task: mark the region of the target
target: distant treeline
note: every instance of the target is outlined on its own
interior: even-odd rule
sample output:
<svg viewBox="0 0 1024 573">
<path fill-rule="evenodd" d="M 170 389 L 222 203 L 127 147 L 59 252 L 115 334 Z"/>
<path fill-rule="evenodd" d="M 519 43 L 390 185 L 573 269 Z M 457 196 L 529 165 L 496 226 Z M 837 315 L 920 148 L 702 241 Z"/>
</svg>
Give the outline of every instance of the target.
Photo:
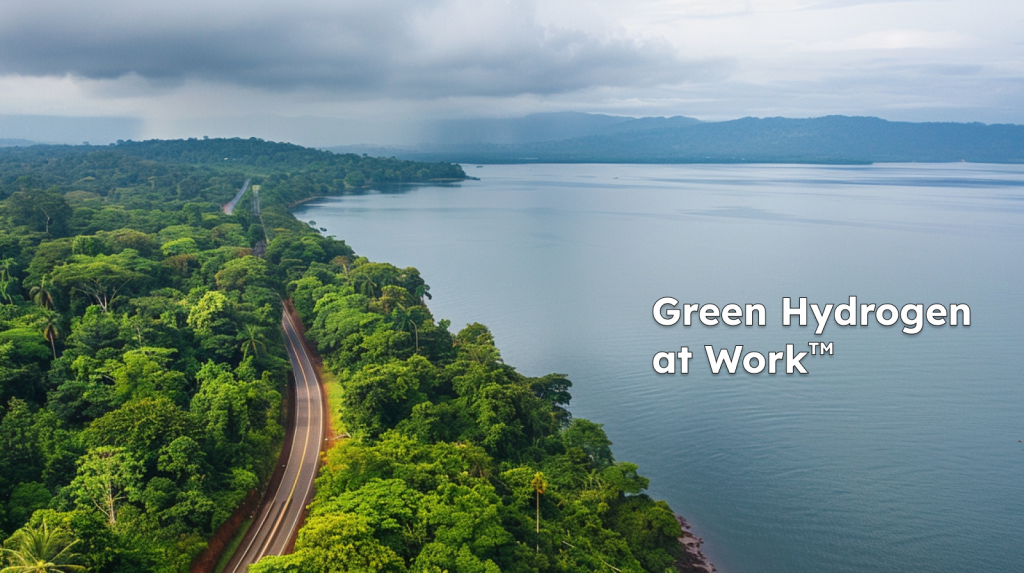
<svg viewBox="0 0 1024 573">
<path fill-rule="evenodd" d="M 192 201 L 204 201 L 219 205 L 231 199 L 238 179 L 250 178 L 264 186 L 264 202 L 288 204 L 314 197 L 374 186 L 442 180 L 464 180 L 465 174 L 459 165 L 440 162 L 432 163 L 334 153 L 289 144 L 238 138 L 234 139 L 129 141 L 107 146 L 41 146 L 0 148 L 0 194 L 5 195 L 23 187 L 46 188 L 55 187 L 69 191 L 92 192 L 104 197 L 114 192 L 122 205 L 147 209 L 153 205 L 170 203 L 177 206 Z"/>
</svg>

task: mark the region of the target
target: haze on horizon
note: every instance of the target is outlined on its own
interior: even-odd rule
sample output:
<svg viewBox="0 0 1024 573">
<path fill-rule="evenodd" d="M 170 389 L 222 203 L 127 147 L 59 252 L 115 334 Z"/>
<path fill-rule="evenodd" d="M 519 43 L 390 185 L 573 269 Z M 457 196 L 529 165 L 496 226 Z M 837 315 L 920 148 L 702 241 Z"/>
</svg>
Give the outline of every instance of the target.
<svg viewBox="0 0 1024 573">
<path fill-rule="evenodd" d="M 900 2 L 861 0 L 550 0 L 546 1 L 384 0 L 373 2 L 298 0 L 291 3 L 187 0 L 157 4 L 126 1 L 17 0 L 0 3 L 0 137 L 77 143 L 93 132 L 96 144 L 119 138 L 258 137 L 316 146 L 415 143 L 436 120 L 484 117 L 515 117 L 537 112 L 576 111 L 632 116 L 688 116 L 706 120 L 777 116 L 870 115 L 892 120 L 1024 123 L 1024 3 L 1007 0 L 927 0 Z"/>
</svg>

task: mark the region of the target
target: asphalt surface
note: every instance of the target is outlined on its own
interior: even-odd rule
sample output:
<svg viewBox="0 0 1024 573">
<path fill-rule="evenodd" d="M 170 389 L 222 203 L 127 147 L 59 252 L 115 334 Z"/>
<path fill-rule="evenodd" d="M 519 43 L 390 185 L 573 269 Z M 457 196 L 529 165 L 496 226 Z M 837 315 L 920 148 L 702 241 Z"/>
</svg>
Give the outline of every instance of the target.
<svg viewBox="0 0 1024 573">
<path fill-rule="evenodd" d="M 244 194 L 248 188 L 250 183 L 248 178 L 244 183 L 241 189 L 234 197 L 230 202 L 222 206 L 222 209 L 225 214 L 229 215 L 233 214 L 233 211 L 238 202 Z"/>
<path fill-rule="evenodd" d="M 294 424 L 288 459 L 282 478 L 275 491 L 266 493 L 254 516 L 252 524 L 225 569 L 224 573 L 244 573 L 250 565 L 267 555 L 281 555 L 288 546 L 299 526 L 306 506 L 312 498 L 320 451 L 324 440 L 323 398 L 318 378 L 311 359 L 293 322 L 294 318 L 286 310 L 282 320 L 286 346 L 293 369 L 295 382 Z"/>
</svg>

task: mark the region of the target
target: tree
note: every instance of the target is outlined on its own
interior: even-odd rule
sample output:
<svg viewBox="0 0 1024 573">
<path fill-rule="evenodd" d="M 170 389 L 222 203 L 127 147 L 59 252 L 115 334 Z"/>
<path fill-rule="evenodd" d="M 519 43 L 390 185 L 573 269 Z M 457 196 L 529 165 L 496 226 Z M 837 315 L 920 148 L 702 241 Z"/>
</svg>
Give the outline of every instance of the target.
<svg viewBox="0 0 1024 573">
<path fill-rule="evenodd" d="M 69 487 L 80 506 L 92 506 L 104 514 L 110 527 L 116 525 L 118 507 L 125 501 L 136 499 L 140 492 L 139 487 L 142 475 L 142 466 L 125 448 L 102 446 L 89 451 L 79 462 L 78 472 L 76 477 Z"/>
<path fill-rule="evenodd" d="M 358 170 L 356 170 L 347 174 L 344 180 L 347 187 L 352 188 L 360 188 L 366 185 L 366 178 L 362 172 Z"/>
<path fill-rule="evenodd" d="M 375 297 L 378 286 L 374 281 L 372 277 L 366 273 L 354 273 L 350 278 L 355 289 L 361 294 L 369 298 Z"/>
<path fill-rule="evenodd" d="M 164 256 L 168 257 L 184 255 L 193 255 L 201 250 L 196 241 L 190 237 L 182 237 L 164 243 L 161 247 L 161 251 Z"/>
<path fill-rule="evenodd" d="M 208 291 L 192 305 L 185 323 L 192 328 L 197 337 L 200 347 L 204 352 L 205 357 L 212 357 L 220 361 L 234 360 L 238 347 L 239 313 L 236 295 L 230 298 L 220 291 Z"/>
<path fill-rule="evenodd" d="M 388 315 L 394 307 L 407 301 L 410 297 L 408 291 L 401 287 L 393 285 L 386 285 L 381 289 L 381 293 L 377 301 L 383 310 L 383 314 Z"/>
<path fill-rule="evenodd" d="M 395 327 L 399 330 L 411 329 L 414 335 L 414 348 L 417 353 L 419 350 L 419 327 L 417 323 L 423 321 L 425 313 L 428 317 L 430 312 L 424 307 L 420 305 L 408 307 L 399 301 L 392 312 L 392 317 Z"/>
<path fill-rule="evenodd" d="M 52 236 L 64 236 L 72 216 L 72 210 L 61 193 L 51 189 L 47 190 L 16 191 L 7 200 L 7 205 L 13 220 L 18 224 L 23 224 L 35 231 L 40 231 Z"/>
<path fill-rule="evenodd" d="M 274 556 L 265 558 L 250 568 L 253 573 L 278 573 L 288 571 L 307 573 L 369 573 L 373 572 L 398 573 L 407 570 L 401 558 L 390 548 L 373 537 L 373 529 L 366 518 L 352 513 L 336 514 L 311 517 L 300 531 L 295 544 L 295 554 L 287 556 Z"/>
<path fill-rule="evenodd" d="M 406 361 L 392 360 L 383 364 L 369 364 L 355 373 L 344 383 L 343 416 L 349 428 L 373 438 L 377 437 L 386 430 L 394 427 L 411 413 L 413 406 L 426 400 L 424 392 L 433 384 L 436 377 L 436 368 L 421 356 L 415 355 Z"/>
<path fill-rule="evenodd" d="M 2 259 L 0 262 L 0 298 L 8 304 L 13 304 L 13 299 L 10 294 L 9 289 L 12 284 L 17 284 L 17 278 L 10 273 L 10 268 L 14 261 L 13 259 Z"/>
<path fill-rule="evenodd" d="M 187 478 L 199 474 L 204 462 L 203 453 L 198 443 L 188 436 L 180 436 L 160 449 L 160 456 L 158 460 L 158 470 L 173 474 L 179 479 Z"/>
<path fill-rule="evenodd" d="M 148 276 L 152 276 L 153 263 L 139 257 L 135 250 L 127 249 L 121 253 L 114 255 L 98 255 L 94 257 L 75 254 L 72 261 L 53 270 L 51 277 L 55 286 L 69 288 L 85 295 L 91 299 L 106 312 L 109 312 L 109 305 L 121 290 L 133 282 L 140 282 Z"/>
<path fill-rule="evenodd" d="M 225 263 L 215 276 L 216 283 L 221 290 L 244 289 L 249 286 L 267 286 L 267 265 L 265 261 L 253 256 L 245 256 Z"/>
<path fill-rule="evenodd" d="M 265 337 L 258 326 L 250 324 L 246 324 L 244 330 L 240 335 L 243 339 L 241 349 L 243 353 L 243 357 L 248 357 L 250 351 L 254 358 L 259 358 L 258 351 L 259 347 L 266 351 Z"/>
<path fill-rule="evenodd" d="M 59 337 L 60 333 L 59 326 L 59 316 L 57 313 L 47 310 L 43 315 L 41 322 L 42 334 L 46 340 L 50 343 L 54 359 L 57 359 L 55 347 L 55 339 Z"/>
<path fill-rule="evenodd" d="M 539 535 L 540 531 L 539 527 L 540 509 L 540 496 L 544 494 L 548 484 L 544 478 L 543 473 L 539 472 L 536 472 L 531 482 L 531 484 L 534 489 L 536 496 L 536 533 L 538 537 L 536 544 L 536 552 L 539 552 Z"/>
<path fill-rule="evenodd" d="M 414 295 L 423 302 L 424 297 L 427 299 L 432 299 L 432 296 L 429 292 L 430 288 L 429 285 L 421 284 L 415 288 Z"/>
<path fill-rule="evenodd" d="M 47 507 L 52 497 L 48 489 L 42 483 L 32 481 L 28 482 L 22 482 L 15 486 L 11 492 L 8 504 L 8 511 L 7 520 L 12 530 L 26 523 L 36 510 L 43 509 Z"/>
<path fill-rule="evenodd" d="M 603 430 L 602 426 L 581 418 L 575 418 L 571 423 L 562 433 L 562 441 L 566 448 L 577 448 L 583 451 L 589 459 L 594 468 L 601 470 L 612 465 L 614 461 L 610 448 L 612 444 Z"/>
<path fill-rule="evenodd" d="M 53 309 L 53 298 L 50 290 L 52 286 L 52 281 L 44 278 L 39 285 L 32 287 L 29 294 L 32 299 L 38 306 Z"/>
<path fill-rule="evenodd" d="M 75 348 L 85 354 L 92 356 L 102 349 L 107 348 L 119 348 L 123 347 L 123 341 L 119 338 L 120 324 L 112 314 L 103 311 L 101 307 L 93 305 L 87 308 L 83 316 L 73 319 L 70 332 L 66 339 L 66 346 Z"/>
<path fill-rule="evenodd" d="M 158 466 L 158 459 L 161 448 L 188 432 L 190 422 L 188 414 L 167 398 L 159 397 L 131 401 L 119 408 L 107 413 L 93 421 L 83 434 L 83 439 L 86 444 L 93 447 L 123 447 L 133 460 L 137 460 L 150 470 Z"/>
<path fill-rule="evenodd" d="M 3 468 L 2 478 L 9 483 L 29 482 L 39 479 L 43 455 L 39 443 L 38 432 L 34 422 L 35 416 L 26 401 L 13 397 L 7 405 L 6 414 L 0 422 L 0 468 Z"/>
<path fill-rule="evenodd" d="M 225 314 L 230 311 L 231 304 L 227 297 L 219 291 L 208 291 L 203 296 L 190 310 L 186 323 L 200 334 L 212 334 L 214 328 L 222 322 Z"/>
<path fill-rule="evenodd" d="M 70 550 L 79 542 L 61 528 L 50 529 L 45 520 L 40 527 L 26 527 L 17 531 L 12 538 L 15 543 L 15 549 L 5 548 L 1 550 L 7 556 L 11 565 L 2 569 L 0 573 L 69 573 L 77 571 L 85 571 L 85 567 L 75 563 L 80 556 Z"/>
<path fill-rule="evenodd" d="M 185 404 L 188 382 L 183 372 L 167 368 L 177 350 L 173 349 L 144 346 L 124 353 L 120 361 L 109 360 L 98 370 L 113 380 L 116 394 L 123 400 L 158 397 L 163 397 Z"/>
</svg>

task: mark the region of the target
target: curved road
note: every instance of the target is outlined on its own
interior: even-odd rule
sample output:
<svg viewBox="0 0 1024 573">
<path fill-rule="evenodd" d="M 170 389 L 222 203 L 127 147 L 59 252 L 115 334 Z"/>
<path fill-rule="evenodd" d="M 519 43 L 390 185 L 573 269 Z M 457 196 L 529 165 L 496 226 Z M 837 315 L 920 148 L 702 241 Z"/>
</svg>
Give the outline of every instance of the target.
<svg viewBox="0 0 1024 573">
<path fill-rule="evenodd" d="M 320 452 L 324 437 L 323 397 L 320 384 L 308 353 L 296 326 L 294 318 L 286 308 L 282 321 L 286 344 L 295 379 L 295 410 L 293 431 L 287 465 L 275 492 L 267 491 L 250 527 L 225 569 L 224 573 L 244 573 L 248 567 L 264 556 L 282 554 L 293 538 L 307 505 L 313 494 L 313 483 L 317 473 Z"/>
<path fill-rule="evenodd" d="M 228 215 L 232 215 L 235 207 L 238 202 L 244 194 L 248 188 L 250 183 L 250 179 L 247 179 L 244 183 L 241 189 L 234 197 L 231 201 L 226 204 L 222 206 L 222 211 Z"/>
</svg>

